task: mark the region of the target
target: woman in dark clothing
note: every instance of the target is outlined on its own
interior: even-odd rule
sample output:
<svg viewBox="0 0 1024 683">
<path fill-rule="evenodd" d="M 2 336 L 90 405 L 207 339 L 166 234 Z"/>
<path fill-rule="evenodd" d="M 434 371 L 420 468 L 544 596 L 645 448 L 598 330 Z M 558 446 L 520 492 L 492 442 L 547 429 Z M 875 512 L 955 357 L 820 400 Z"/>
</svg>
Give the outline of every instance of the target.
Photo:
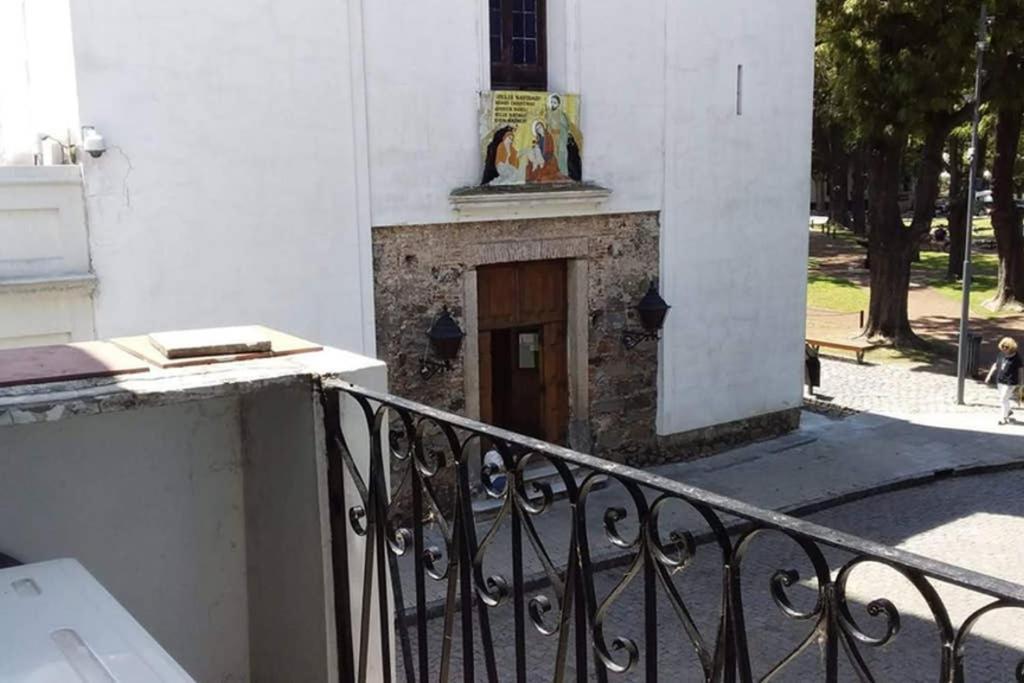
<svg viewBox="0 0 1024 683">
<path fill-rule="evenodd" d="M 1001 407 L 1001 417 L 999 421 L 1001 425 L 1008 423 L 1012 414 L 1011 402 L 1018 393 L 1024 380 L 1024 365 L 1018 353 L 1018 346 L 1015 340 L 1009 337 L 1005 337 L 999 343 L 1000 356 L 989 372 L 989 377 L 994 379 L 998 387 Z"/>
</svg>

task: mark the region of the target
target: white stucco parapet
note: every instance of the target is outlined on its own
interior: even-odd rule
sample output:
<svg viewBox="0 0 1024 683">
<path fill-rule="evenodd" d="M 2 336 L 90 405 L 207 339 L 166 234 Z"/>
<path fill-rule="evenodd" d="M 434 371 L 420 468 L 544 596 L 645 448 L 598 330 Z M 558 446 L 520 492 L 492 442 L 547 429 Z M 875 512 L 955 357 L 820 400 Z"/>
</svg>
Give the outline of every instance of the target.
<svg viewBox="0 0 1024 683">
<path fill-rule="evenodd" d="M 194 401 L 237 396 L 275 385 L 280 386 L 327 377 L 341 376 L 352 377 L 354 373 L 386 367 L 383 362 L 342 350 L 327 348 L 318 352 L 291 356 L 169 369 L 153 369 L 143 374 L 116 377 L 0 387 L 0 426 L 56 422 L 72 417 L 108 413 Z"/>
</svg>

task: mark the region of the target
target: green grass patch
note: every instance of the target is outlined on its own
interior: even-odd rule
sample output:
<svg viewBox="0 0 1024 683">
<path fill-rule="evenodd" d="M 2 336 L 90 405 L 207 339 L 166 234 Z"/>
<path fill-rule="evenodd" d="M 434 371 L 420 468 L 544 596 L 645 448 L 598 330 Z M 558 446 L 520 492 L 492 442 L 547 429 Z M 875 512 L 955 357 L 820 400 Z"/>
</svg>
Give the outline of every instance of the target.
<svg viewBox="0 0 1024 683">
<path fill-rule="evenodd" d="M 920 254 L 920 261 L 911 264 L 913 269 L 926 271 L 930 274 L 945 274 L 948 268 L 949 254 L 937 251 L 922 251 Z"/>
<path fill-rule="evenodd" d="M 972 311 L 977 315 L 988 318 L 997 318 L 1011 313 L 995 313 L 981 305 L 995 295 L 998 282 L 998 256 L 994 254 L 974 254 L 972 258 L 973 270 L 970 304 Z M 962 296 L 962 286 L 960 282 L 947 280 L 945 276 L 948 260 L 948 254 L 930 251 L 921 253 L 921 262 L 914 265 L 928 271 L 928 285 L 946 297 L 959 302 Z"/>
<path fill-rule="evenodd" d="M 926 276 L 944 278 L 948 268 L 949 254 L 941 251 L 921 251 L 919 261 L 912 264 L 912 270 L 917 271 L 923 271 Z M 998 258 L 997 254 L 973 252 L 972 257 L 973 270 L 975 275 L 988 276 L 996 276 L 998 272 Z"/>
<path fill-rule="evenodd" d="M 973 233 L 975 238 L 982 239 L 994 239 L 994 232 L 991 221 L 991 217 L 987 216 L 975 217 L 973 225 Z M 941 227 L 948 230 L 949 222 L 948 217 L 935 217 L 932 223 L 932 230 Z"/>
<path fill-rule="evenodd" d="M 975 274 L 972 279 L 972 284 L 970 298 L 971 311 L 976 315 L 987 318 L 997 318 L 1014 313 L 1008 312 L 993 312 L 984 307 L 982 303 L 995 296 L 998 280 L 997 276 Z M 951 300 L 960 301 L 962 297 L 962 287 L 959 281 L 954 282 L 942 280 L 929 283 L 934 289 Z"/>
<path fill-rule="evenodd" d="M 812 234 L 816 234 L 824 238 L 830 244 L 840 243 L 854 245 L 858 239 L 866 239 L 856 235 L 850 230 L 844 226 L 836 225 L 834 233 L 828 234 L 822 230 L 821 226 L 811 226 L 809 229 Z"/>
<path fill-rule="evenodd" d="M 822 274 L 812 270 L 808 276 L 808 292 L 807 305 L 812 308 L 826 309 L 841 312 L 856 312 L 867 308 L 869 300 L 869 290 L 852 281 Z"/>
<path fill-rule="evenodd" d="M 912 265 L 913 269 L 925 271 L 930 274 L 935 273 L 944 275 L 948 269 L 949 254 L 941 251 L 920 251 L 920 260 Z M 996 276 L 998 272 L 998 255 L 989 253 L 972 253 L 973 272 L 977 276 Z"/>
</svg>

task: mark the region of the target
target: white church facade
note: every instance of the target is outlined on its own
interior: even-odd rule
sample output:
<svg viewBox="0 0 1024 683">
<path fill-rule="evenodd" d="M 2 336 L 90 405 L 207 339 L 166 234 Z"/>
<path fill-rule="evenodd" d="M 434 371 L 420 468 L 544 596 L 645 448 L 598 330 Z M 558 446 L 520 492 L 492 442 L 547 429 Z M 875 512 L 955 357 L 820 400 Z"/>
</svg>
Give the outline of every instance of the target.
<svg viewBox="0 0 1024 683">
<path fill-rule="evenodd" d="M 814 0 L 701 2 L 584 0 L 291 0 L 284 2 L 89 0 L 0 0 L 0 237 L 0 344 L 8 346 L 137 334 L 166 329 L 257 323 L 386 360 L 393 392 L 536 436 L 638 465 L 682 457 L 795 427 L 801 405 L 814 36 Z M 549 108 L 505 129 L 481 130 L 481 103 L 493 92 L 536 94 Z M 451 359 L 440 358 L 426 333 L 441 320 L 454 322 L 463 341 Z M 655 327 L 637 309 L 649 291 L 670 307 Z M 102 142 L 98 157 L 86 153 L 82 128 Z"/>
</svg>

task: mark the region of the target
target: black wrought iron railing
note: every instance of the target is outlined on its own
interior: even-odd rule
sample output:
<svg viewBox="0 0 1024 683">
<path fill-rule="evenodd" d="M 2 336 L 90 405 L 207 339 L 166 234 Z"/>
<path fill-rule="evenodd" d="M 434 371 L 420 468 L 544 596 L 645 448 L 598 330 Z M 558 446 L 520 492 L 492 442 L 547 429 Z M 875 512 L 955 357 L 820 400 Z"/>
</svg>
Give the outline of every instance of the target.
<svg viewBox="0 0 1024 683">
<path fill-rule="evenodd" d="M 1024 587 L 743 503 L 717 494 L 339 381 L 324 381 L 341 680 L 464 681 L 631 681 L 880 680 L 961 682 L 1024 679 L 1024 655 L 1001 635 L 1023 632 L 1004 622 L 1024 615 Z M 352 533 L 366 545 L 356 564 L 347 539 Z M 360 593 L 348 594 L 350 572 L 362 577 Z M 1004 630 L 984 627 L 991 620 Z"/>
</svg>

